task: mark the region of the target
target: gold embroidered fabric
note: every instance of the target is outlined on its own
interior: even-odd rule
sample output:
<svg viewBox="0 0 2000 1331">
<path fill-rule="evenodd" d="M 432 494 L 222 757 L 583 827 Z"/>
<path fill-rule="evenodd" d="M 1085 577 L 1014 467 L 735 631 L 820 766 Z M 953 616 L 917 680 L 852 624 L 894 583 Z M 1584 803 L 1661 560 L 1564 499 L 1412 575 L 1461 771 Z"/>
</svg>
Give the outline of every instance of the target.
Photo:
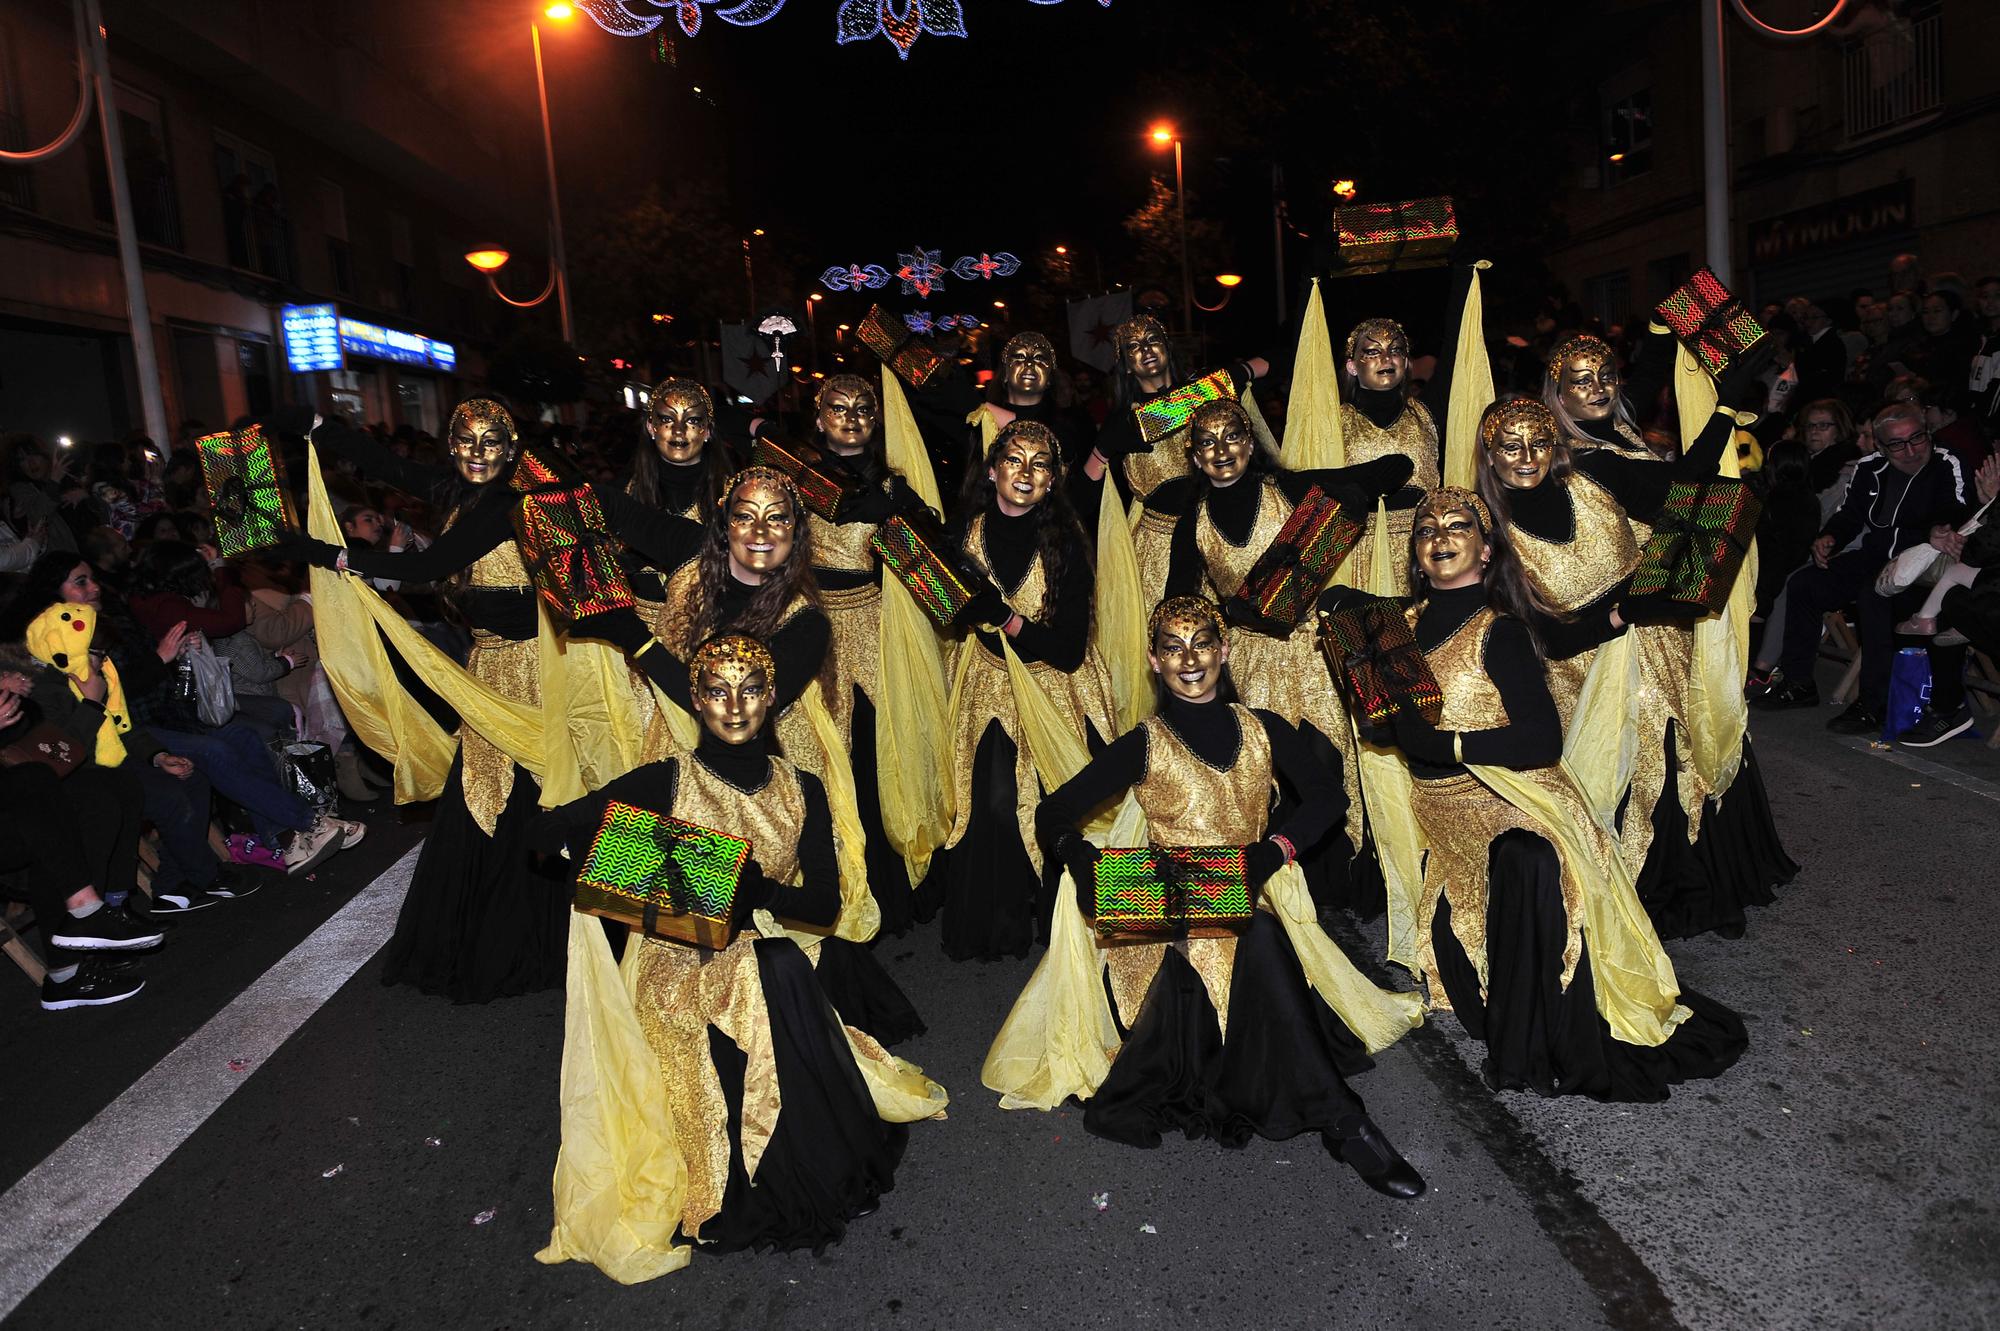
<svg viewBox="0 0 2000 1331">
<path fill-rule="evenodd" d="M 1209 581 L 1222 597 L 1234 595 L 1256 562 L 1269 547 L 1294 508 L 1274 478 L 1267 475 L 1250 478 L 1259 487 L 1258 510 L 1249 535 L 1241 546 L 1228 541 L 1214 521 L 1210 510 L 1213 492 L 1204 493 L 1195 520 L 1195 541 L 1206 565 Z"/>
<path fill-rule="evenodd" d="M 1263 836 L 1275 786 L 1269 737 L 1250 710 L 1240 703 L 1228 705 L 1237 722 L 1241 736 L 1234 762 L 1228 769 L 1215 768 L 1196 755 L 1163 718 L 1153 717 L 1143 723 L 1147 739 L 1146 774 L 1132 789 L 1149 825 L 1153 845 L 1191 847 L 1249 844 Z"/>
<path fill-rule="evenodd" d="M 541 703 L 540 649 L 536 639 L 514 640 L 475 630 L 466 668 L 473 677 L 508 700 L 533 706 Z M 462 787 L 467 808 L 486 835 L 493 836 L 499 815 L 511 796 L 516 763 L 475 729 L 462 725 L 459 732 Z M 500 548 L 515 550 L 511 542 Z"/>
<path fill-rule="evenodd" d="M 875 559 L 871 544 L 875 529 L 875 524 L 863 522 L 834 523 L 808 511 L 807 519 L 810 526 L 815 568 L 863 573 L 873 571 Z"/>
<path fill-rule="evenodd" d="M 1425 653 L 1444 696 L 1437 728 L 1448 731 L 1477 731 L 1505 727 L 1509 721 L 1499 690 L 1485 670 L 1484 654 L 1497 614 L 1491 607 L 1481 608 L 1436 647 Z M 1410 612 L 1413 622 L 1422 607 L 1416 607 Z"/>
<path fill-rule="evenodd" d="M 795 766 L 782 759 L 772 759 L 767 783 L 755 792 L 743 792 L 709 770 L 697 756 L 689 755 L 678 762 L 673 816 L 749 840 L 751 853 L 767 876 L 780 883 L 794 884 L 799 872 L 798 842 L 806 817 L 806 804 Z"/>
<path fill-rule="evenodd" d="M 857 744 L 853 733 L 854 691 L 856 686 L 879 708 L 878 692 L 882 591 L 879 584 L 874 582 L 843 590 L 820 589 L 820 604 L 830 623 L 829 657 L 831 670 L 821 679 L 832 684 L 825 701 L 846 747 L 851 753 Z M 863 736 L 863 742 L 873 745 L 875 736 Z"/>
<path fill-rule="evenodd" d="M 469 571 L 469 585 L 484 589 L 510 589 L 532 592 L 531 581 L 520 555 L 518 543 L 508 538 L 473 563 Z"/>
<path fill-rule="evenodd" d="M 1124 472 L 1135 506 L 1166 481 L 1190 474 L 1192 466 L 1187 453 L 1189 441 L 1187 429 L 1183 429 L 1160 439 L 1151 451 L 1128 453 L 1121 459 Z"/>
<path fill-rule="evenodd" d="M 1517 524 L 1509 524 L 1508 532 L 1528 576 L 1545 599 L 1557 608 L 1570 613 L 1590 603 L 1631 573 L 1638 563 L 1640 542 L 1629 519 L 1610 493 L 1582 472 L 1571 472 L 1567 478 L 1542 482 L 1563 486 L 1573 512 L 1573 534 L 1569 541 L 1550 541 Z"/>
<path fill-rule="evenodd" d="M 1415 468 L 1408 483 L 1429 490 L 1443 483 L 1438 460 L 1438 430 L 1426 406 L 1412 398 L 1389 428 L 1379 427 L 1353 404 L 1341 404 L 1341 416 L 1346 466 L 1396 454 L 1411 458 Z M 1411 595 L 1408 565 L 1409 540 L 1414 524 L 1414 510 L 1382 510 L 1369 516 L 1366 533 L 1344 562 L 1356 571 L 1373 569 L 1375 560 L 1385 558 L 1396 596 Z"/>
<path fill-rule="evenodd" d="M 1140 600 L 1147 614 L 1164 597 L 1171 560 L 1172 535 L 1177 522 L 1175 517 L 1150 509 L 1135 501 L 1132 510 L 1133 517 L 1131 538 L 1139 579 Z"/>
</svg>

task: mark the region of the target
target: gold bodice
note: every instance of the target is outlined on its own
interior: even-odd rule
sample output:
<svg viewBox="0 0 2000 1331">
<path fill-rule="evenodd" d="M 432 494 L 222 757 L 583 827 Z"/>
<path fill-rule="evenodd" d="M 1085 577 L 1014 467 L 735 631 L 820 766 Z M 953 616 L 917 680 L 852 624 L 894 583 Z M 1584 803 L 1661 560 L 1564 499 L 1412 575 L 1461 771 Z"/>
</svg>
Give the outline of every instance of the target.
<svg viewBox="0 0 2000 1331">
<path fill-rule="evenodd" d="M 1213 493 L 1204 496 L 1196 517 L 1196 543 L 1205 563 L 1208 577 L 1219 594 L 1226 597 L 1234 594 L 1258 559 L 1269 546 L 1295 507 L 1284 494 L 1276 479 L 1269 476 L 1256 476 L 1243 483 L 1257 483 L 1260 488 L 1257 514 L 1248 537 L 1242 546 L 1231 543 L 1214 523 L 1209 507 Z"/>
<path fill-rule="evenodd" d="M 860 522 L 835 524 L 809 511 L 806 517 L 811 530 L 814 566 L 820 569 L 867 573 L 873 570 L 874 556 L 870 545 L 875 529 L 875 524 Z"/>
<path fill-rule="evenodd" d="M 1558 609 L 1569 613 L 1587 605 L 1631 573 L 1639 558 L 1639 539 L 1625 513 L 1608 491 L 1582 472 L 1573 471 L 1561 481 L 1552 478 L 1542 483 L 1563 486 L 1573 512 L 1573 534 L 1568 541 L 1548 541 L 1515 522 L 1508 525 L 1508 533 L 1524 568 L 1539 593 Z"/>
<path fill-rule="evenodd" d="M 1150 452 L 1126 454 L 1122 460 L 1125 476 L 1135 500 L 1144 498 L 1167 481 L 1190 474 L 1192 467 L 1187 455 L 1189 432 L 1183 429 L 1159 440 Z"/>
<path fill-rule="evenodd" d="M 1343 402 L 1340 408 L 1345 465 L 1354 465 L 1393 455 L 1408 456 L 1416 466 L 1408 483 L 1429 490 L 1442 484 L 1439 460 L 1438 432 L 1427 408 L 1419 401 L 1411 400 L 1388 428 L 1379 427 L 1355 406 Z"/>
<path fill-rule="evenodd" d="M 986 514 L 982 513 L 975 516 L 968 525 L 963 539 L 962 552 L 969 562 L 1001 592 L 1010 609 L 1036 622 L 1046 623 L 1054 609 L 1043 556 L 1039 550 L 1030 561 L 1019 583 L 1013 587 L 1003 585 L 994 571 L 986 551 L 984 535 Z"/>
<path fill-rule="evenodd" d="M 1449 731 L 1477 731 L 1505 727 L 1509 722 L 1501 695 L 1485 669 L 1484 654 L 1498 612 L 1484 606 L 1425 656 L 1444 696 L 1438 729 Z M 1410 611 L 1413 626 L 1421 606 Z"/>
<path fill-rule="evenodd" d="M 1152 844 L 1199 847 L 1249 844 L 1264 836 L 1275 776 L 1269 738 L 1257 717 L 1242 704 L 1227 704 L 1239 724 L 1240 740 L 1235 760 L 1227 770 L 1214 767 L 1195 754 L 1163 718 L 1155 715 L 1143 723 L 1147 736 L 1146 773 L 1132 790 L 1149 823 Z"/>
<path fill-rule="evenodd" d="M 664 607 L 661 640 L 677 657 L 686 660 L 699 644 L 694 638 L 700 595 L 699 560 L 689 560 L 664 580 Z M 803 596 L 795 595 L 779 619 L 773 635 L 810 606 Z"/>
<path fill-rule="evenodd" d="M 757 792 L 743 792 L 706 768 L 697 756 L 689 755 L 679 760 L 673 810 L 674 817 L 748 840 L 751 853 L 766 876 L 780 883 L 790 883 L 798 873 L 798 845 L 806 816 L 804 793 L 795 766 L 781 758 L 771 758 L 768 780 Z"/>
<path fill-rule="evenodd" d="M 521 557 L 517 541 L 510 537 L 477 559 L 469 569 L 468 582 L 471 587 L 492 589 L 527 590 L 532 583 Z M 458 516 L 455 512 L 445 523 L 445 531 L 454 525 Z"/>
</svg>

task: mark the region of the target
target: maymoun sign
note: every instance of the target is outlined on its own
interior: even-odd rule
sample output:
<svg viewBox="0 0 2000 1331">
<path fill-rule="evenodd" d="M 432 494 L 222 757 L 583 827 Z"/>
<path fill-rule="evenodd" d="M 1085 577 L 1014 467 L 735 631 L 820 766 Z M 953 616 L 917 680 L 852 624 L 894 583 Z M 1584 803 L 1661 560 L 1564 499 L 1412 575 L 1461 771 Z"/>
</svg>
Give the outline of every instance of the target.
<svg viewBox="0 0 2000 1331">
<path fill-rule="evenodd" d="M 1753 264 L 1760 266 L 1888 238 L 1915 230 L 1914 181 L 1904 180 L 1749 224 L 1749 249 Z"/>
</svg>

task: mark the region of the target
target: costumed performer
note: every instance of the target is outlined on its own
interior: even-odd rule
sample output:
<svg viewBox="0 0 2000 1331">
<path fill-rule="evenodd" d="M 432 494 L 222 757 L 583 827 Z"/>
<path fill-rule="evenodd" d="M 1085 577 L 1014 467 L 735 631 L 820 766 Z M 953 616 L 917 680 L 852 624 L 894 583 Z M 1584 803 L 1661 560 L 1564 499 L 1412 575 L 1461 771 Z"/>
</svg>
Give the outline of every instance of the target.
<svg viewBox="0 0 2000 1331">
<path fill-rule="evenodd" d="M 1595 822 L 1561 766 L 1562 729 L 1531 628 L 1532 606 L 1523 575 L 1482 500 L 1470 491 L 1445 486 L 1429 493 L 1415 510 L 1411 568 L 1420 597 L 1406 612 L 1444 700 L 1437 724 L 1405 707 L 1390 725 L 1413 773 L 1412 806 L 1426 849 L 1420 943 L 1423 971 L 1436 1006 L 1453 1008 L 1467 1031 L 1487 1046 L 1484 1074 L 1489 1086 L 1621 1101 L 1663 1100 L 1674 1082 L 1719 1076 L 1748 1045 L 1742 1021 L 1731 1010 L 1680 986 L 1607 831 Z"/>
<path fill-rule="evenodd" d="M 616 1047 L 566 1050 L 563 1158 L 558 1164 L 556 1225 L 543 1261 L 593 1260 L 621 1279 L 667 1270 L 674 1232 L 706 1251 L 823 1249 L 890 1192 L 912 1120 L 943 1113 L 945 1090 L 840 1021 L 799 947 L 776 921 L 829 928 L 843 906 L 832 813 L 819 780 L 767 752 L 763 736 L 776 700 L 780 666 L 756 639 L 733 634 L 707 640 L 693 655 L 685 682 L 700 712 L 703 732 L 692 752 L 639 766 L 588 797 L 540 815 L 531 829 L 536 848 L 584 861 L 611 800 L 738 837 L 751 846 L 735 892 L 736 938 L 720 951 L 649 937 L 632 940 L 625 978 L 581 994 L 574 978 L 570 1003 L 630 1004 L 637 1021 L 605 1020 L 599 1029 L 629 1045 L 636 1026 L 658 1078 L 609 1111 L 569 1083 L 572 1057 L 614 1070 L 631 1067 L 632 1050 Z M 683 1170 L 603 1159 L 612 1140 L 659 1152 L 663 1135 L 677 1148 Z M 645 1184 L 617 1189 L 617 1202 L 575 1186 L 592 1168 Z M 649 1120 L 607 1125 L 590 1111 Z M 601 976 L 609 956 L 576 967 Z M 603 949 L 589 928 L 579 931 L 583 945 Z M 631 1252 L 634 1234 L 647 1235 L 641 1254 Z"/>
</svg>

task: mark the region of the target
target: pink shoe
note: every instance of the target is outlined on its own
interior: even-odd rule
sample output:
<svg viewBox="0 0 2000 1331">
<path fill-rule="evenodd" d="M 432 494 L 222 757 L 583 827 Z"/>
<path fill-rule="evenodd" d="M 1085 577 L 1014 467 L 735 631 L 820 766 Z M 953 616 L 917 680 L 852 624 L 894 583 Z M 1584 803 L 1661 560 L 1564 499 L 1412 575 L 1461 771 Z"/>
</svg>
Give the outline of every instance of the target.
<svg viewBox="0 0 2000 1331">
<path fill-rule="evenodd" d="M 233 834 L 225 840 L 233 862 L 237 864 L 283 872 L 288 869 L 285 857 L 274 848 L 249 835 L 243 834 Z"/>
</svg>

